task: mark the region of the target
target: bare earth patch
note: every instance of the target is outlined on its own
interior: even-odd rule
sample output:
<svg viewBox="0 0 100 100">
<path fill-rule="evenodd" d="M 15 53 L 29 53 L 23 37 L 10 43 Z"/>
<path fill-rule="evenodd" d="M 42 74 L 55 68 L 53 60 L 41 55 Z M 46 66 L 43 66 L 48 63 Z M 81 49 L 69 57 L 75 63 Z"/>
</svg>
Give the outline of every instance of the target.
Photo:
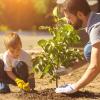
<svg viewBox="0 0 100 100">
<path fill-rule="evenodd" d="M 34 89 L 38 90 L 33 93 L 20 93 L 18 88 L 16 87 L 11 85 L 10 87 L 12 92 L 7 94 L 0 94 L 0 100 L 100 100 L 100 75 L 97 76 L 94 81 L 93 81 L 88 85 L 84 88 L 83 88 L 78 92 L 74 94 L 69 95 L 65 94 L 56 94 L 54 91 L 55 86 L 55 82 L 54 81 L 51 85 L 48 81 L 49 80 L 49 76 L 47 76 L 43 79 L 39 79 L 38 75 L 35 76 L 36 80 L 36 88 Z M 62 85 L 68 83 L 73 83 L 79 79 L 86 69 L 88 65 L 89 64 L 86 64 L 84 65 L 80 68 L 72 72 L 71 74 L 62 76 L 61 77 L 59 81 L 59 85 Z"/>
</svg>

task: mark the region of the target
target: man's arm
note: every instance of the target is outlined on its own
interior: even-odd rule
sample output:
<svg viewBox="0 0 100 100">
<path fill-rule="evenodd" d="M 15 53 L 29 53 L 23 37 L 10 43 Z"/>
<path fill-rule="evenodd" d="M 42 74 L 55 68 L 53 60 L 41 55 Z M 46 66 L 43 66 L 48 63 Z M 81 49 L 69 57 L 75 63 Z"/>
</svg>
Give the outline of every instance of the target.
<svg viewBox="0 0 100 100">
<path fill-rule="evenodd" d="M 97 43 L 93 45 L 92 46 L 91 57 L 90 64 L 85 73 L 80 80 L 76 83 L 75 82 L 75 87 L 77 90 L 83 87 L 88 84 L 96 77 L 99 72 L 100 74 L 100 42 Z"/>
</svg>

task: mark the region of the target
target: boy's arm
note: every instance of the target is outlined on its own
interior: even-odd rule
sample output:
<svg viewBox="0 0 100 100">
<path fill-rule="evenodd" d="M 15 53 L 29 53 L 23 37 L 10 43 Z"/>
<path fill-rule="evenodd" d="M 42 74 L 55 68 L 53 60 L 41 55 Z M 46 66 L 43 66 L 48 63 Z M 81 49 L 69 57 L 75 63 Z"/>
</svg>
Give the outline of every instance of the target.
<svg viewBox="0 0 100 100">
<path fill-rule="evenodd" d="M 22 79 L 17 78 L 15 74 L 11 71 L 6 71 L 7 75 L 13 80 L 14 80 L 19 88 L 25 90 L 26 91 L 30 91 L 29 83 L 25 83 Z"/>
<path fill-rule="evenodd" d="M 15 74 L 11 71 L 6 71 L 6 72 L 9 77 L 10 78 L 15 81 L 16 77 L 17 78 Z"/>
</svg>

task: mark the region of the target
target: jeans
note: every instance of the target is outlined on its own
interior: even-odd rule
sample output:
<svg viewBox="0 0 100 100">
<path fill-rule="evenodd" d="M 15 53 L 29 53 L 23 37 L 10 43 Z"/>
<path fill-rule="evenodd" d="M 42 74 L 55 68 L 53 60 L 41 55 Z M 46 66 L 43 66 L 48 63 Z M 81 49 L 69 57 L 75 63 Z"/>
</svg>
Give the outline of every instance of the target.
<svg viewBox="0 0 100 100">
<path fill-rule="evenodd" d="M 85 46 L 84 49 L 84 55 L 86 60 L 89 61 L 90 61 L 91 55 L 91 51 L 92 47 L 89 41 Z"/>
</svg>

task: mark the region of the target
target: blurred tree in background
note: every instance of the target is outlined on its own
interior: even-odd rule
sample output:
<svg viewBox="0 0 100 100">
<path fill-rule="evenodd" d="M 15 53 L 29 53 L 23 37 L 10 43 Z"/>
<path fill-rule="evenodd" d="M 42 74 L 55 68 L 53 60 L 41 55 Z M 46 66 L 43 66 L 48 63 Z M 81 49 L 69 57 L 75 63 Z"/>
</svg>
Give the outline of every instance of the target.
<svg viewBox="0 0 100 100">
<path fill-rule="evenodd" d="M 53 25 L 54 23 L 52 15 L 53 8 L 56 6 L 56 0 L 0 0 L 0 26 L 3 26 L 0 29 L 6 30 L 4 29 L 10 29 L 8 28 L 17 30 L 19 29 L 26 30 L 36 29 L 35 28 L 42 25 Z M 98 0 L 98 10 L 100 13 L 100 0 Z"/>
<path fill-rule="evenodd" d="M 56 4 L 57 3 L 53 0 L 0 0 L 0 25 L 4 25 L 8 26 L 11 29 L 23 29 L 27 30 L 32 29 L 32 26 L 34 29 L 34 26 L 47 25 L 52 25 L 53 23 L 52 17 L 52 13 L 51 13 L 53 9 Z"/>
</svg>

